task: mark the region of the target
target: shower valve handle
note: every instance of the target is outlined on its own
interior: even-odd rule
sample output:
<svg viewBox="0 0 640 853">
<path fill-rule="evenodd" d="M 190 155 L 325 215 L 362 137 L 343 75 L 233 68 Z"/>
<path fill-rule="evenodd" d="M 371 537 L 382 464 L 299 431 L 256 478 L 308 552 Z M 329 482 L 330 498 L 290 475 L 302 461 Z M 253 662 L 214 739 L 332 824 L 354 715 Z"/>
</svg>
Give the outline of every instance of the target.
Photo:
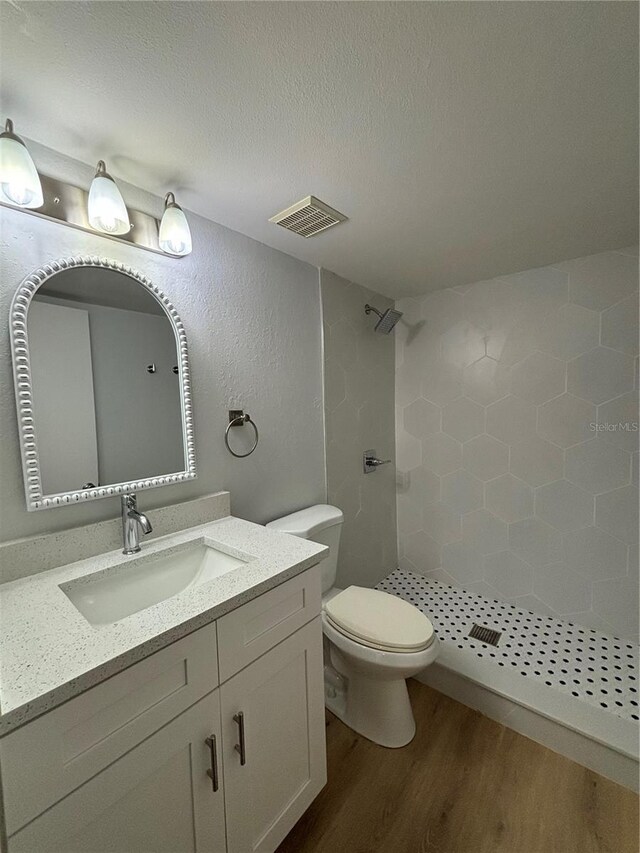
<svg viewBox="0 0 640 853">
<path fill-rule="evenodd" d="M 364 451 L 363 458 L 363 468 L 365 473 L 370 473 L 377 469 L 380 465 L 390 464 L 392 460 L 388 459 L 382 460 L 376 457 L 374 450 Z"/>
</svg>

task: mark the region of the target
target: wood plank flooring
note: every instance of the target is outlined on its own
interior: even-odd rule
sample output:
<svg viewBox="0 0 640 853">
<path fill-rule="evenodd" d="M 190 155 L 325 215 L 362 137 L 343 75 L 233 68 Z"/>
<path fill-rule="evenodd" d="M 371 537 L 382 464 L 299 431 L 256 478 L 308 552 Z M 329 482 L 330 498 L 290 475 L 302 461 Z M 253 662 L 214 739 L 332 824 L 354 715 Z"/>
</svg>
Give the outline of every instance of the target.
<svg viewBox="0 0 640 853">
<path fill-rule="evenodd" d="M 327 711 L 328 784 L 281 845 L 276 853 L 638 853 L 638 798 L 633 793 L 414 680 L 409 685 L 418 728 L 414 742 L 400 750 L 386 750 L 355 734 Z"/>
</svg>

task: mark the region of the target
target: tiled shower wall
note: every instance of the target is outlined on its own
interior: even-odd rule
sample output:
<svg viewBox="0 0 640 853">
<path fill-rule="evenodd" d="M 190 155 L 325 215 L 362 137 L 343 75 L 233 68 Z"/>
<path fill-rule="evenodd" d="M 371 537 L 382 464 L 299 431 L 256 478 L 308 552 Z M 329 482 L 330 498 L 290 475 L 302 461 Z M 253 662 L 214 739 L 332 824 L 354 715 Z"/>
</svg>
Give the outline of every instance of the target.
<svg viewBox="0 0 640 853">
<path fill-rule="evenodd" d="M 396 389 L 399 555 L 401 567 L 544 614 L 553 615 L 631 639 L 638 637 L 638 259 L 637 248 L 600 254 L 471 285 L 438 291 L 419 299 L 402 299 L 396 306 L 406 314 L 397 331 Z"/>
<path fill-rule="evenodd" d="M 325 407 L 328 502 L 341 508 L 345 515 L 339 559 L 338 585 L 373 586 L 396 567 L 396 544 L 395 465 L 391 464 L 380 467 L 374 473 L 364 474 L 362 464 L 364 450 L 374 449 L 380 458 L 395 460 L 394 421 L 394 336 L 374 332 L 376 317 L 364 315 L 364 306 L 368 301 L 382 311 L 394 304 L 390 300 L 325 270 L 321 270 L 321 285 L 324 335 Z"/>
</svg>

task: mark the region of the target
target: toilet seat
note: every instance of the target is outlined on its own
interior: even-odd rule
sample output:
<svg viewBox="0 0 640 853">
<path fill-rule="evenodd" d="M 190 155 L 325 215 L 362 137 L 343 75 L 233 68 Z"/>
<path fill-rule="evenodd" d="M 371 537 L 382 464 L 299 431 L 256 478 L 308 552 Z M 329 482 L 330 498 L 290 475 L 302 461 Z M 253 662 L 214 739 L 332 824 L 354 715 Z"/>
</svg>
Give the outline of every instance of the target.
<svg viewBox="0 0 640 853">
<path fill-rule="evenodd" d="M 433 626 L 427 617 L 413 605 L 391 594 L 373 589 L 351 586 L 326 601 L 324 607 L 327 620 L 335 630 L 355 642 L 371 648 L 394 653 L 410 653 L 426 649 L 435 641 L 435 635 Z"/>
</svg>

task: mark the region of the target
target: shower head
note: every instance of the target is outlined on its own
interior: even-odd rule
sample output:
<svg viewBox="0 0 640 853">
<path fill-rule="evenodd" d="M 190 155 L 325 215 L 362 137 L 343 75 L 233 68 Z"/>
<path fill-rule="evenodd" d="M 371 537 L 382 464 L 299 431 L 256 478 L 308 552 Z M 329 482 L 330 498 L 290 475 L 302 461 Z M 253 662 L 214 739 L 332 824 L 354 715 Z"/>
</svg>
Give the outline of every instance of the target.
<svg viewBox="0 0 640 853">
<path fill-rule="evenodd" d="M 365 306 L 365 312 L 367 315 L 373 312 L 380 318 L 373 330 L 384 334 L 389 334 L 403 315 L 402 313 L 392 308 L 388 309 L 383 313 L 374 307 L 367 304 Z"/>
</svg>

